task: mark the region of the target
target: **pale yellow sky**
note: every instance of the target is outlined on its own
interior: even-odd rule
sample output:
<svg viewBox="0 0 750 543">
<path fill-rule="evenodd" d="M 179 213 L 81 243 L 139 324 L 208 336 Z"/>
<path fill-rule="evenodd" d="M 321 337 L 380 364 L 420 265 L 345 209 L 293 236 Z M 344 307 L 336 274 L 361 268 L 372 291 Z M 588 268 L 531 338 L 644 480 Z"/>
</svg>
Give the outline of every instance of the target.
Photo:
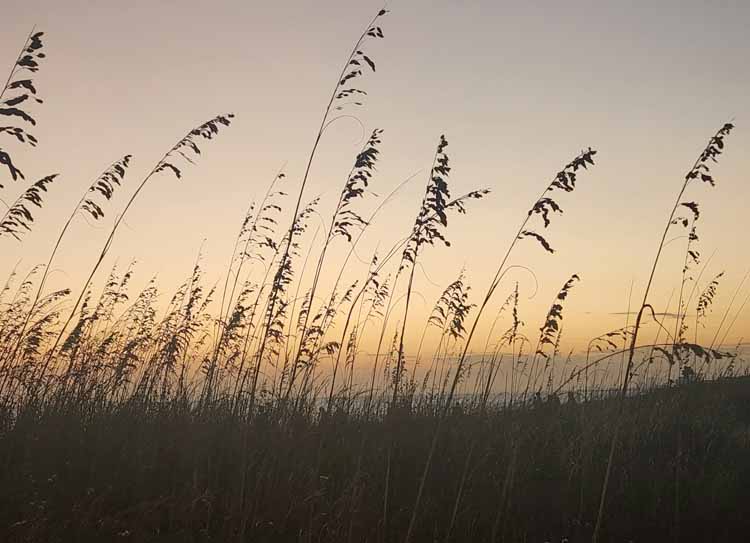
<svg viewBox="0 0 750 543">
<path fill-rule="evenodd" d="M 564 324 L 566 341 L 577 346 L 623 323 L 632 281 L 634 306 L 638 303 L 664 221 L 683 177 L 713 132 L 731 118 L 738 126 L 716 171 L 717 187 L 695 186 L 685 198 L 701 202 L 700 249 L 705 258 L 714 253 L 703 279 L 727 270 L 711 320 L 716 323 L 750 263 L 745 247 L 750 135 L 745 123 L 750 106 L 750 75 L 748 69 L 750 5 L 746 2 L 569 2 L 425 1 L 392 1 L 383 24 L 386 37 L 368 48 L 378 68 L 361 83 L 369 93 L 359 118 L 367 130 L 384 128 L 381 160 L 372 190 L 384 195 L 411 173 L 422 172 L 381 215 L 358 252 L 366 260 L 377 245 L 383 249 L 408 232 L 416 212 L 439 134 L 447 134 L 454 194 L 485 186 L 494 191 L 486 200 L 471 204 L 468 216 L 453 217 L 448 233 L 452 248 L 428 248 L 422 261 L 429 277 L 417 273 L 415 316 L 426 313 L 444 286 L 465 266 L 475 294 L 483 292 L 519 221 L 552 175 L 586 146 L 598 149 L 597 166 L 581 176 L 576 192 L 559 197 L 565 214 L 555 217 L 547 236 L 558 252 L 551 257 L 530 241 L 522 244 L 511 261 L 533 268 L 540 286 L 536 298 L 521 302 L 529 334 L 535 334 L 559 286 L 574 272 L 583 278 L 566 303 Z M 84 2 L 28 1 L 4 5 L 0 36 L 1 65 L 9 67 L 32 25 L 45 32 L 46 61 L 34 78 L 45 103 L 35 108 L 39 147 L 30 153 L 11 147 L 30 180 L 55 172 L 62 174 L 23 244 L 0 238 L 0 277 L 21 260 L 21 270 L 45 261 L 55 232 L 90 180 L 112 161 L 128 152 L 135 156 L 126 185 L 107 209 L 107 219 L 94 228 L 79 220 L 61 250 L 50 286 L 82 284 L 82 272 L 92 265 L 112 220 L 133 188 L 164 152 L 191 127 L 223 111 L 237 114 L 234 125 L 204 147 L 204 156 L 179 182 L 167 176 L 154 180 L 131 210 L 98 280 L 114 261 L 138 260 L 136 287 L 156 273 L 166 297 L 190 270 L 202 241 L 208 282 L 219 282 L 248 200 L 261 196 L 276 171 L 285 163 L 290 192 L 297 186 L 326 101 L 348 51 L 380 3 L 367 1 Z M 361 128 L 344 120 L 327 133 L 314 166 L 307 196 L 323 195 L 322 215 L 326 216 L 358 150 Z M 685 244 L 671 243 L 659 271 L 652 301 L 661 311 L 678 283 Z M 498 307 L 517 278 L 526 297 L 535 289 L 528 273 L 511 273 L 493 302 Z M 749 307 L 738 320 L 729 340 L 750 336 Z M 7 203 L 27 186 L 9 181 L 0 196 Z M 365 268 L 358 264 L 351 272 L 361 278 Z M 423 326 L 414 324 L 414 343 Z M 750 290 L 746 284 L 735 307 Z"/>
</svg>

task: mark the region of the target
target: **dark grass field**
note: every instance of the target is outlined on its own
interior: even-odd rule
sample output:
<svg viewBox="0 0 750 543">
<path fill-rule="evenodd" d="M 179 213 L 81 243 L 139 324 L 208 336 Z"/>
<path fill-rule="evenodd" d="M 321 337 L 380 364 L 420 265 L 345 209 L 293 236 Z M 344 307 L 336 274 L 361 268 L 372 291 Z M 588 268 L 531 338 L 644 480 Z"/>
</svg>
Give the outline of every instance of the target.
<svg viewBox="0 0 750 543">
<path fill-rule="evenodd" d="M 437 419 L 429 410 L 398 409 L 386 417 L 367 420 L 359 414 L 340 412 L 318 418 L 300 411 L 281 424 L 273 411 L 246 423 L 237 422 L 223 406 L 199 414 L 188 406 L 130 405 L 110 409 L 92 407 L 39 415 L 27 409 L 10 428 L 6 419 L 0 442 L 0 540 L 9 542 L 100 541 L 256 541 L 385 542 L 402 541 L 413 511 L 415 495 Z M 447 420 L 426 486 L 413 537 L 415 541 L 590 541 L 596 516 L 613 432 L 618 431 L 601 534 L 602 541 L 740 541 L 750 528 L 750 379 L 739 378 L 652 391 L 623 401 L 618 398 L 563 404 L 545 402 L 526 408 L 464 412 L 458 405 Z"/>
</svg>

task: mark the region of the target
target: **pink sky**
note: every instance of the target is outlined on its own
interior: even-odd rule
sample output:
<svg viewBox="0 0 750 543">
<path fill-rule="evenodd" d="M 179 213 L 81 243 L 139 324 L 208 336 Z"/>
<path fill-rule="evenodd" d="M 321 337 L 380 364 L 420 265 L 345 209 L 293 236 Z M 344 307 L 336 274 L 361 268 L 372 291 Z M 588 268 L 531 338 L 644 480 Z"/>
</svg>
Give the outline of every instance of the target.
<svg viewBox="0 0 750 543">
<path fill-rule="evenodd" d="M 556 218 L 547 235 L 558 253 L 549 256 L 531 241 L 522 245 L 512 261 L 535 270 L 539 291 L 526 271 L 512 272 L 493 302 L 499 307 L 517 279 L 521 283 L 523 316 L 530 334 L 535 333 L 555 294 L 573 272 L 583 277 L 565 307 L 566 342 L 581 348 L 591 337 L 624 325 L 631 283 L 634 307 L 639 301 L 663 224 L 684 175 L 715 130 L 732 118 L 738 125 L 716 170 L 717 187 L 695 186 L 685 198 L 701 202 L 700 250 L 708 263 L 702 282 L 727 270 L 705 335 L 709 339 L 750 264 L 746 246 L 750 130 L 744 125 L 750 106 L 750 73 L 747 69 L 749 3 L 739 1 L 710 6 L 704 2 L 473 2 L 416 0 L 388 3 L 392 11 L 383 22 L 386 38 L 370 46 L 378 70 L 362 81 L 369 94 L 359 117 L 365 129 L 383 128 L 383 153 L 372 189 L 382 196 L 415 171 L 420 173 L 383 212 L 358 251 L 363 260 L 407 234 L 416 212 L 439 134 L 448 136 L 455 194 L 486 186 L 494 191 L 487 199 L 471 205 L 468 216 L 453 217 L 449 231 L 452 248 L 428 248 L 417 281 L 414 316 L 424 317 L 442 289 L 465 267 L 475 294 L 483 292 L 519 221 L 550 178 L 584 147 L 597 148 L 597 166 L 581 176 L 577 191 L 559 198 L 565 214 Z M 155 274 L 166 293 L 189 273 L 201 244 L 208 283 L 220 281 L 243 213 L 251 199 L 260 197 L 276 171 L 285 164 L 290 192 L 298 185 L 324 104 L 349 49 L 379 4 L 367 1 L 98 2 L 29 0 L 4 7 L 0 43 L 3 65 L 9 67 L 33 24 L 45 31 L 46 61 L 34 78 L 45 103 L 36 107 L 38 149 L 14 153 L 32 180 L 57 171 L 62 176 L 23 244 L 0 238 L 0 274 L 3 278 L 21 260 L 21 271 L 46 260 L 55 231 L 87 185 L 109 163 L 128 152 L 135 156 L 127 184 L 107 210 L 110 222 L 134 186 L 170 146 L 191 127 L 221 112 L 235 112 L 236 123 L 205 147 L 204 157 L 178 182 L 167 176 L 152 183 L 126 219 L 99 280 L 114 261 L 137 260 L 135 288 Z M 360 146 L 361 127 L 344 120 L 327 133 L 315 162 L 307 195 L 324 197 L 321 213 L 325 218 Z M 79 219 L 58 258 L 50 287 L 80 284 L 107 233 L 107 220 L 93 228 Z M 678 240 L 668 245 L 651 300 L 659 311 L 675 310 L 665 304 L 678 286 L 685 241 Z M 729 336 L 731 342 L 750 335 L 750 308 L 745 308 Z M 7 203 L 27 187 L 9 181 L 0 196 Z M 729 315 L 731 319 L 750 289 L 746 283 Z M 351 273 L 361 277 L 366 266 L 356 263 Z"/>
</svg>

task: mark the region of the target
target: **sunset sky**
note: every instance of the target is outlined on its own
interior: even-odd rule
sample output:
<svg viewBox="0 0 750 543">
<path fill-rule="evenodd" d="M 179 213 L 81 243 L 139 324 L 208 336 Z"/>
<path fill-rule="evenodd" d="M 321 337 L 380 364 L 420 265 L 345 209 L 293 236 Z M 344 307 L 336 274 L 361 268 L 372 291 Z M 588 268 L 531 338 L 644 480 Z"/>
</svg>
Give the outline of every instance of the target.
<svg viewBox="0 0 750 543">
<path fill-rule="evenodd" d="M 357 115 L 366 131 L 383 128 L 382 154 L 371 190 L 383 197 L 408 176 L 417 174 L 382 211 L 357 252 L 365 262 L 377 247 L 383 252 L 410 231 L 440 134 L 447 135 L 454 195 L 485 186 L 493 191 L 485 200 L 470 203 L 467 215 L 451 216 L 448 234 L 453 246 L 427 248 L 417 275 L 414 316 L 424 317 L 441 291 L 465 267 L 475 300 L 483 293 L 524 214 L 553 175 L 584 148 L 596 148 L 596 166 L 580 175 L 576 192 L 558 197 L 565 214 L 556 217 L 545 235 L 557 252 L 550 256 L 530 239 L 520 245 L 511 262 L 532 268 L 538 281 L 538 293 L 530 273 L 517 269 L 508 275 L 485 318 L 485 330 L 516 280 L 520 282 L 522 318 L 533 336 L 559 288 L 575 272 L 582 277 L 565 304 L 565 344 L 582 349 L 592 337 L 624 325 L 632 283 L 631 308 L 637 309 L 664 223 L 685 175 L 714 132 L 728 120 L 737 123 L 715 173 L 718 186 L 694 185 L 684 199 L 700 202 L 699 249 L 706 266 L 700 289 L 721 270 L 726 270 L 708 325 L 700 336 L 709 341 L 750 264 L 746 226 L 750 194 L 750 31 L 750 2 L 642 1 L 538 2 L 403 0 L 388 2 L 389 14 L 381 21 L 386 38 L 366 45 L 378 69 L 360 80 L 368 95 Z M 45 32 L 46 59 L 34 81 L 45 103 L 34 107 L 39 148 L 29 151 L 3 139 L 30 181 L 51 173 L 61 173 L 24 243 L 0 237 L 0 283 L 19 261 L 21 272 L 45 261 L 63 220 L 90 182 L 110 163 L 128 152 L 135 156 L 124 187 L 107 207 L 107 218 L 93 227 L 79 218 L 61 250 L 49 288 L 82 284 L 120 207 L 153 164 L 190 128 L 220 113 L 235 112 L 235 123 L 203 147 L 204 154 L 179 182 L 167 174 L 154 179 L 135 203 L 97 280 L 100 285 L 112 263 L 137 260 L 135 290 L 156 274 L 165 299 L 188 276 L 201 246 L 207 284 L 221 282 L 243 214 L 252 198 L 260 198 L 276 172 L 284 166 L 286 191 L 295 194 L 328 97 L 351 47 L 382 3 L 367 1 L 149 1 L 9 1 L 0 8 L 0 66 L 8 70 L 33 25 Z M 322 195 L 321 216 L 327 218 L 361 143 L 362 127 L 351 120 L 340 120 L 324 136 L 304 200 Z M 658 311 L 674 311 L 686 243 L 682 238 L 667 245 L 651 300 Z M 732 343 L 750 337 L 750 303 L 727 336 Z M 3 170 L 2 201 L 11 202 L 28 184 L 10 181 Z M 740 290 L 725 327 L 750 291 L 750 280 Z M 425 320 L 415 318 L 411 342 L 416 344 Z M 344 251 L 341 240 L 330 256 L 334 270 Z M 363 278 L 366 264 L 354 263 L 350 277 Z"/>
</svg>

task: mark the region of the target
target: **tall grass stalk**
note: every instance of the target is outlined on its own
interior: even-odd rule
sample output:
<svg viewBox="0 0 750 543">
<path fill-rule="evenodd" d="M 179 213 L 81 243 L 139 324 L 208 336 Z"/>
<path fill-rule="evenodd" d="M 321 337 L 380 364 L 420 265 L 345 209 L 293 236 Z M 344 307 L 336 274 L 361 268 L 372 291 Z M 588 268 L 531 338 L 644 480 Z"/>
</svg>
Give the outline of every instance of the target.
<svg viewBox="0 0 750 543">
<path fill-rule="evenodd" d="M 597 153 L 590 148 L 578 156 L 556 175 L 554 180 L 546 187 L 529 211 L 517 231 L 500 263 L 481 304 L 480 303 L 472 325 L 466 338 L 455 372 L 449 392 L 437 424 L 429 451 L 427 455 L 414 506 L 405 539 L 405 543 L 409 543 L 413 533 L 427 477 L 432 463 L 440 433 L 448 412 L 452 404 L 454 397 L 479 320 L 498 286 L 507 271 L 506 264 L 518 241 L 527 237 L 535 238 L 548 253 L 554 251 L 543 236 L 535 231 L 527 229 L 527 225 L 533 216 L 540 215 L 544 221 L 545 228 L 549 225 L 549 213 L 562 211 L 558 204 L 547 195 L 556 189 L 571 193 L 575 189 L 576 175 L 579 169 L 585 169 L 589 164 L 593 165 L 593 156 Z"/>
<path fill-rule="evenodd" d="M 385 9 L 380 9 L 361 34 L 343 66 L 325 109 L 306 164 L 292 216 L 292 225 L 283 243 L 283 248 L 274 284 L 278 285 L 284 272 L 289 266 L 288 262 L 294 239 L 294 229 L 301 211 L 301 205 L 313 162 L 323 135 L 328 126 L 343 116 L 330 117 L 333 111 L 341 111 L 349 105 L 358 106 L 362 103 L 350 100 L 366 95 L 365 91 L 355 87 L 348 88 L 344 86 L 349 82 L 355 80 L 363 75 L 361 67 L 365 62 L 374 72 L 375 64 L 361 49 L 364 42 L 369 38 L 383 38 L 382 29 L 375 23 L 389 11 Z M 271 303 L 267 312 L 266 331 L 270 330 L 272 317 L 275 313 L 278 300 L 276 291 L 272 289 L 270 296 Z M 257 363 L 259 367 L 265 353 L 266 338 L 264 338 L 257 356 Z M 254 406 L 258 369 L 253 380 L 250 404 Z"/>
<path fill-rule="evenodd" d="M 217 134 L 220 125 L 229 126 L 234 115 L 227 114 L 218 116 L 193 129 L 168 150 L 141 182 L 133 193 L 115 222 L 94 265 L 84 283 L 79 295 L 62 326 L 43 363 L 38 378 L 41 382 L 45 375 L 68 326 L 74 317 L 96 273 L 112 245 L 116 233 L 128 211 L 147 183 L 157 174 L 164 171 L 171 171 L 178 179 L 182 177 L 181 169 L 174 163 L 178 158 L 186 158 L 185 152 L 201 153 L 195 140 L 200 139 L 210 140 Z M 72 360 L 66 372 L 66 378 L 72 367 Z"/>
<path fill-rule="evenodd" d="M 114 193 L 115 187 L 120 185 L 123 181 L 132 156 L 126 154 L 124 157 L 114 162 L 100 175 L 91 184 L 74 207 L 72 212 L 64 224 L 53 246 L 38 283 L 37 289 L 26 316 L 22 324 L 15 347 L 10 356 L 11 360 L 15 358 L 22 343 L 27 327 L 41 297 L 53 262 L 64 237 L 75 217 L 80 213 L 85 213 L 96 221 L 103 217 L 103 211 L 99 204 L 94 201 L 92 193 L 99 194 L 108 201 Z"/>
<path fill-rule="evenodd" d="M 716 132 L 684 178 L 683 182 L 670 212 L 660 240 L 655 255 L 640 307 L 637 313 L 628 351 L 628 358 L 621 388 L 621 394 L 624 400 L 627 394 L 634 362 L 634 357 L 642 319 L 647 307 L 652 309 L 648 302 L 649 296 L 655 275 L 670 228 L 674 225 L 674 221 L 677 210 L 682 204 L 682 198 L 690 183 L 696 181 L 706 182 L 713 186 L 715 182 L 710 172 L 708 161 L 716 162 L 716 158 L 721 154 L 724 147 L 724 137 L 728 135 L 735 126 L 730 123 L 726 123 Z M 618 434 L 616 430 L 612 437 L 609 456 L 601 493 L 600 505 L 592 539 L 592 543 L 597 543 L 601 527 L 606 498 Z"/>
</svg>

